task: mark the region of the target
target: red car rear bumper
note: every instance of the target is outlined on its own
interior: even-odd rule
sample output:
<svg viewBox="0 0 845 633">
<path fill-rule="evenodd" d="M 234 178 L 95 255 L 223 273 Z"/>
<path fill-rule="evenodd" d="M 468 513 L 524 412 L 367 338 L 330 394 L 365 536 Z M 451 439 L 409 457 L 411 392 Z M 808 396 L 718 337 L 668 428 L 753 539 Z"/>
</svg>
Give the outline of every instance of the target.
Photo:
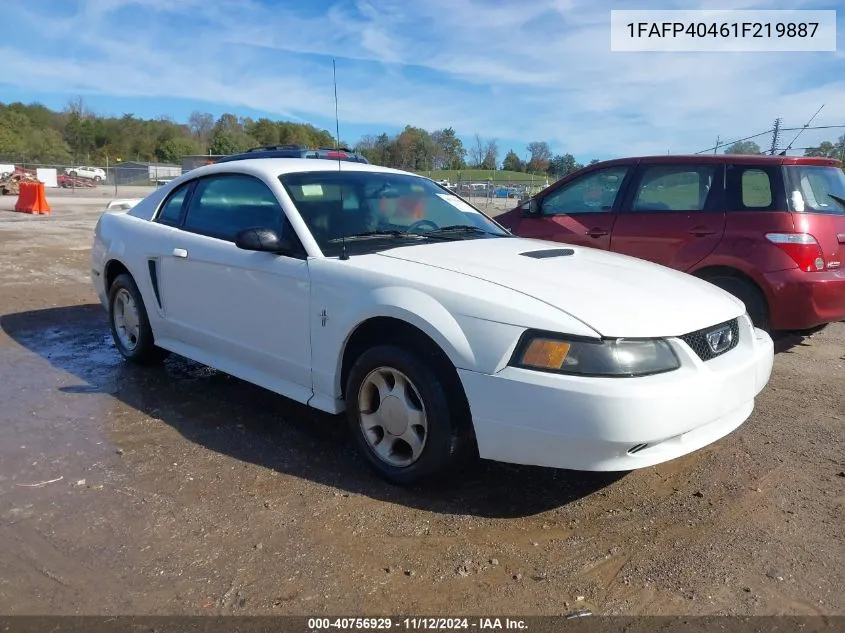
<svg viewBox="0 0 845 633">
<path fill-rule="evenodd" d="M 845 269 L 812 273 L 806 273 L 796 269 L 764 274 L 769 286 L 769 297 L 771 324 L 772 330 L 806 329 L 831 322 L 845 320 Z"/>
</svg>

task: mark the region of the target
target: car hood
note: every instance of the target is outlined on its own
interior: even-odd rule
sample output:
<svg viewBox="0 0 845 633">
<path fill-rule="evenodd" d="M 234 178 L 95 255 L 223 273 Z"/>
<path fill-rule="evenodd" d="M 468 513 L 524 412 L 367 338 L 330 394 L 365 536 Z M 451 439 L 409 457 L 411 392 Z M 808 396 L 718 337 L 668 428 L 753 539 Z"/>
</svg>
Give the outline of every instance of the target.
<svg viewBox="0 0 845 633">
<path fill-rule="evenodd" d="M 497 284 L 552 306 L 583 322 L 601 335 L 609 337 L 654 337 L 677 336 L 727 321 L 743 314 L 745 310 L 742 302 L 711 284 L 687 274 L 639 259 L 596 249 L 521 238 L 464 240 L 396 248 L 380 253 L 381 257 L 415 263 Z"/>
</svg>

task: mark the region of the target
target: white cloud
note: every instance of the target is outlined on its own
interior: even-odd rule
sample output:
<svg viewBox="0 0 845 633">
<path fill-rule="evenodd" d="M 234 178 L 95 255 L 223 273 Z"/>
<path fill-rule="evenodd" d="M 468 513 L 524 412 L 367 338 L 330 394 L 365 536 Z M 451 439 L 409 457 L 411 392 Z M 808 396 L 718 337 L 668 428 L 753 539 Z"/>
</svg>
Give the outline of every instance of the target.
<svg viewBox="0 0 845 633">
<path fill-rule="evenodd" d="M 845 100 L 845 60 L 841 53 L 692 54 L 616 53 L 609 51 L 609 11 L 614 2 L 579 0 L 523 0 L 519 2 L 482 0 L 346 0 L 319 16 L 305 3 L 266 3 L 250 0 L 88 0 L 70 17 L 65 4 L 36 2 L 12 8 L 8 20 L 38 32 L 45 45 L 33 47 L 7 41 L 1 53 L 9 68 L 27 68 L 26 73 L 5 74 L 5 81 L 30 90 L 204 100 L 229 107 L 252 108 L 291 118 L 334 120 L 330 56 L 338 57 L 340 112 L 343 122 L 371 127 L 373 132 L 407 123 L 432 128 L 451 125 L 463 135 L 479 134 L 511 141 L 549 140 L 558 151 L 570 151 L 579 157 L 693 151 L 710 146 L 716 138 L 741 137 L 767 128 L 777 115 L 790 125 L 800 125 L 823 103 L 829 104 L 815 123 L 843 124 L 835 105 Z M 759 2 L 755 0 L 700 1 L 700 8 L 793 8 L 810 4 L 802 0 Z M 805 133 L 800 142 L 814 143 L 835 133 Z M 665 2 L 640 3 L 639 8 L 673 8 Z M 675 0 L 674 8 L 690 8 L 690 3 Z M 812 4 L 813 8 L 837 5 L 832 1 Z"/>
</svg>

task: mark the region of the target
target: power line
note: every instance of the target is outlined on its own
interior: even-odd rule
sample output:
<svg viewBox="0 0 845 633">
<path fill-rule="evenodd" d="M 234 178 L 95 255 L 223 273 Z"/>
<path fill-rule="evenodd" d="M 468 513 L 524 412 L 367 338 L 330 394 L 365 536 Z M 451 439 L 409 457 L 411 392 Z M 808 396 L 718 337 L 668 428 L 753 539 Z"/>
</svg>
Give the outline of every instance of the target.
<svg viewBox="0 0 845 633">
<path fill-rule="evenodd" d="M 700 154 L 716 150 L 720 147 L 724 147 L 732 145 L 736 143 L 744 141 L 749 140 L 762 136 L 767 135 L 772 133 L 772 128 L 765 131 L 751 136 L 738 139 L 728 142 L 723 142 L 719 143 L 719 145 L 702 150 L 694 153 L 696 154 Z"/>
<path fill-rule="evenodd" d="M 845 125 L 828 125 L 824 126 L 813 126 L 790 128 L 779 128 L 783 131 L 793 131 L 805 129 L 840 129 L 845 128 Z"/>
<path fill-rule="evenodd" d="M 710 152 L 717 150 L 721 147 L 728 147 L 736 143 L 745 141 L 772 134 L 775 129 L 771 128 L 763 132 L 728 142 L 721 142 L 716 146 L 711 147 L 695 152 L 695 154 L 700 154 Z M 845 124 L 840 125 L 811 126 L 791 127 L 780 127 L 778 132 L 785 132 L 803 130 L 832 129 L 845 129 Z"/>
</svg>

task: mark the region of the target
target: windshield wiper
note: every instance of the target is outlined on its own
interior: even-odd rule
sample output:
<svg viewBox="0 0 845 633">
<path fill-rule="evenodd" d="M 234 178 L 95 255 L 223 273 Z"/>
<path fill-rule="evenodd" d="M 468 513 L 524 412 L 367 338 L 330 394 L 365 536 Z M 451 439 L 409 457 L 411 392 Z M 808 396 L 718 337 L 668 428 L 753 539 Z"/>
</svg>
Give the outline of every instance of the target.
<svg viewBox="0 0 845 633">
<path fill-rule="evenodd" d="M 472 225 L 447 225 L 424 233 L 423 235 L 437 234 L 454 232 L 456 233 L 460 232 L 465 233 L 478 233 L 498 236 L 498 234 L 486 230 Z"/>
<path fill-rule="evenodd" d="M 339 243 L 345 240 L 353 240 L 380 237 L 386 237 L 401 238 L 405 237 L 418 238 L 422 237 L 422 235 L 401 230 L 373 230 L 336 238 L 328 240 L 329 243 Z"/>
<path fill-rule="evenodd" d="M 844 207 L 845 207 L 845 198 L 835 195 L 836 194 L 827 193 L 828 196 L 838 203 Z"/>
</svg>

